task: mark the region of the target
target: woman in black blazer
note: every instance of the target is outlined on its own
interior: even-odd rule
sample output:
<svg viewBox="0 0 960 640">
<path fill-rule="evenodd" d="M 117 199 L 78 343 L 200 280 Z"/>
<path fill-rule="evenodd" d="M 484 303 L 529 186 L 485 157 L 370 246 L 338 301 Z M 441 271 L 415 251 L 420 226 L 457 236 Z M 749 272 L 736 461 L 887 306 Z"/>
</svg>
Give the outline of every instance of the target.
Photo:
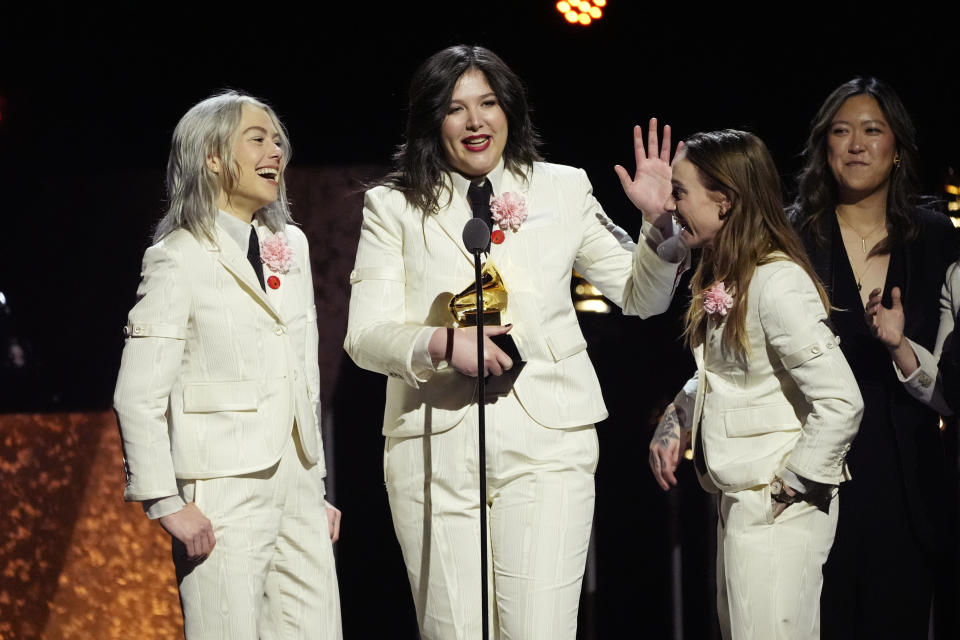
<svg viewBox="0 0 960 640">
<path fill-rule="evenodd" d="M 933 385 L 918 370 L 908 377 L 892 363 L 890 349 L 874 335 L 872 315 L 864 313 L 872 294 L 889 309 L 897 299 L 906 313 L 905 337 L 933 352 L 938 327 L 940 290 L 946 269 L 955 256 L 955 234 L 947 218 L 916 204 L 917 152 L 914 127 L 900 99 L 889 86 L 873 78 L 857 78 L 838 87 L 825 101 L 813 122 L 804 155 L 807 163 L 800 175 L 794 217 L 816 269 L 835 307 L 830 317 L 861 390 L 865 406 L 862 424 L 847 459 L 854 479 L 840 487 L 841 510 L 835 541 L 824 571 L 821 613 L 823 638 L 926 638 L 939 536 L 938 505 L 945 463 L 936 414 L 908 393 L 906 385 Z"/>
</svg>

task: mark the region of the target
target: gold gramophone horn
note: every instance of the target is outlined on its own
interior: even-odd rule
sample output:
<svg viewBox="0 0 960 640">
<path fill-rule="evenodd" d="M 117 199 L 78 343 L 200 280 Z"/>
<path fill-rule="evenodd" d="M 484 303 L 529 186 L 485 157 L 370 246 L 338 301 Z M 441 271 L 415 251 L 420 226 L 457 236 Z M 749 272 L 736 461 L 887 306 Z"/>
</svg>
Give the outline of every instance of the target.
<svg viewBox="0 0 960 640">
<path fill-rule="evenodd" d="M 491 260 L 487 260 L 481 271 L 481 283 L 483 302 L 483 319 L 484 325 L 501 325 L 501 313 L 505 311 L 507 307 L 508 293 L 501 276 Z M 477 303 L 474 283 L 472 283 L 460 293 L 452 297 L 449 306 L 450 312 L 458 326 L 477 326 Z"/>
</svg>

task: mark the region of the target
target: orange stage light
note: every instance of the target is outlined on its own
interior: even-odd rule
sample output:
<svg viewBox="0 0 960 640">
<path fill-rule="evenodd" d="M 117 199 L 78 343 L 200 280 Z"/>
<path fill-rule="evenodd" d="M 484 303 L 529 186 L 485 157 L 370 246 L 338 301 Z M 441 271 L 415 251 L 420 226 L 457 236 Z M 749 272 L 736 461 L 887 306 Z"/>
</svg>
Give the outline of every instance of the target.
<svg viewBox="0 0 960 640">
<path fill-rule="evenodd" d="M 599 19 L 603 16 L 603 12 L 601 8 L 607 5 L 606 0 L 561 0 L 555 4 L 556 9 L 560 12 L 569 23 L 586 26 Z"/>
</svg>

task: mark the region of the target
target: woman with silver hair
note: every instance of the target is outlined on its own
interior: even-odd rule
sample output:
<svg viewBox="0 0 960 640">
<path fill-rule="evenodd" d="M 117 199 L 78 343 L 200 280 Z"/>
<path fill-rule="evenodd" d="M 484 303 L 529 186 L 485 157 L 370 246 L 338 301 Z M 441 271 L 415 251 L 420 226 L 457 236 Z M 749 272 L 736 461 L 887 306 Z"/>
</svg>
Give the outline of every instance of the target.
<svg viewBox="0 0 960 640">
<path fill-rule="evenodd" d="M 340 512 L 324 501 L 325 466 L 319 419 L 318 334 L 307 239 L 292 221 L 285 197 L 284 172 L 290 153 L 288 136 L 273 110 L 258 99 L 227 91 L 198 103 L 183 116 L 174 133 L 166 177 L 170 206 L 157 228 L 155 243 L 144 254 L 141 283 L 125 329 L 127 336 L 114 398 L 123 444 L 126 479 L 125 499 L 142 502 L 145 512 L 171 535 L 187 639 L 341 638 L 339 596 L 331 545 L 339 535 Z"/>
<path fill-rule="evenodd" d="M 578 604 L 592 522 L 598 446 L 594 424 L 608 416 L 571 299 L 570 282 L 573 267 L 627 312 L 646 316 L 663 312 L 669 304 L 683 252 L 661 259 L 652 222 L 673 228 L 661 205 L 669 195 L 669 127 L 660 151 L 653 120 L 647 158 L 638 126 L 636 130 L 637 174 L 618 169 L 628 194 L 644 213 L 644 238 L 636 247 L 603 213 L 584 171 L 541 161 L 522 82 L 498 56 L 483 47 L 454 46 L 433 55 L 417 71 L 411 83 L 406 138 L 395 157 L 395 171 L 367 194 L 352 284 L 346 350 L 361 367 L 389 375 L 383 428 L 385 480 L 396 532 L 406 564 L 422 638 L 434 640 L 477 639 L 482 629 L 480 528 L 482 508 L 489 514 L 492 637 L 555 640 L 575 638 Z M 477 367 L 477 328 L 454 321 L 447 309 L 452 297 L 474 281 L 474 260 L 460 238 L 470 217 L 482 219 L 480 241 L 489 240 L 487 268 L 495 268 L 506 289 L 506 305 L 499 305 L 501 326 L 484 326 L 483 363 Z M 477 444 L 480 401 L 486 411 L 486 467 L 481 467 Z M 492 339 L 509 333 L 517 345 L 513 358 Z M 487 493 L 481 500 L 478 487 L 482 473 L 488 478 Z M 479 399 L 478 376 L 489 376 Z"/>
</svg>

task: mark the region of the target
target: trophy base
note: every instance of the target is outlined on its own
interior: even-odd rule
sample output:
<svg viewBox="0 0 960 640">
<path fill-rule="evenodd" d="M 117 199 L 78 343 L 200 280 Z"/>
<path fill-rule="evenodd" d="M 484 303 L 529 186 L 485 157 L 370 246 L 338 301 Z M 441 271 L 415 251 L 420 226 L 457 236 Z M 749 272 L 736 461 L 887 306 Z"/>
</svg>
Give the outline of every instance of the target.
<svg viewBox="0 0 960 640">
<path fill-rule="evenodd" d="M 501 326 L 501 312 L 494 310 L 483 312 L 483 326 Z M 477 317 L 476 313 L 472 313 L 466 312 L 463 321 L 458 323 L 460 327 L 471 327 L 477 325 Z"/>
</svg>

